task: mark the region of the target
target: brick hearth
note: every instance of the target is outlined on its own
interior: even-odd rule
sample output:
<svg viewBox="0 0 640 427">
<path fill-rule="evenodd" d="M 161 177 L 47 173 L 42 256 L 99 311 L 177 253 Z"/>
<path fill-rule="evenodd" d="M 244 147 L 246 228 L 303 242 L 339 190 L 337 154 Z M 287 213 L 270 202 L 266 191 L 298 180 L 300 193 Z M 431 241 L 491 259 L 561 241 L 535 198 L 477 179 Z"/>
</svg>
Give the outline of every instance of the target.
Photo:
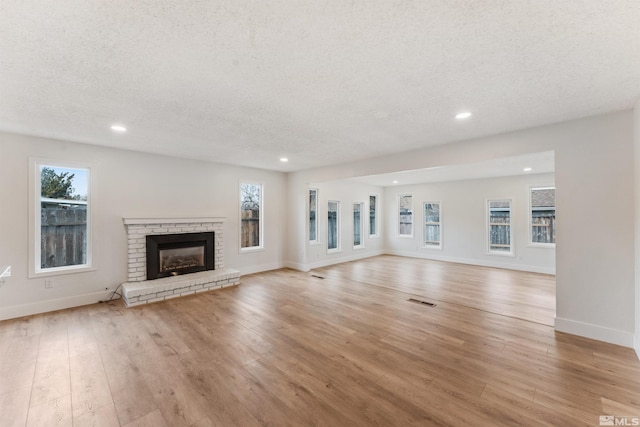
<svg viewBox="0 0 640 427">
<path fill-rule="evenodd" d="M 127 229 L 128 243 L 128 281 L 122 285 L 124 302 L 129 307 L 168 299 L 239 284 L 240 272 L 236 270 L 224 268 L 224 257 L 223 218 L 207 217 L 199 218 L 172 218 L 160 219 L 138 218 L 127 218 L 123 220 Z M 146 235 L 152 235 L 190 233 L 195 232 L 215 232 L 214 270 L 200 272 L 152 280 L 146 280 Z"/>
</svg>

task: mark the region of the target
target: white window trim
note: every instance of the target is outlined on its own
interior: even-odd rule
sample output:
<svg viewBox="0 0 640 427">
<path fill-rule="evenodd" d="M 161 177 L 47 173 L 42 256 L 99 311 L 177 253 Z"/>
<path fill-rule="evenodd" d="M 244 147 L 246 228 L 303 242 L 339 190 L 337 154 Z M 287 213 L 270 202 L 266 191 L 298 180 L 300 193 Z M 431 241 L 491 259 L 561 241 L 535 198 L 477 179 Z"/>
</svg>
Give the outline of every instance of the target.
<svg viewBox="0 0 640 427">
<path fill-rule="evenodd" d="M 422 225 L 423 223 L 422 244 L 422 249 L 443 250 L 443 237 L 442 214 L 442 201 L 424 201 L 422 211 L 423 218 Z M 439 245 L 427 245 L 424 238 L 426 233 L 426 225 L 439 225 L 440 236 Z M 427 224 L 425 214 L 425 208 L 427 204 L 438 204 L 439 208 L 439 212 L 440 220 L 438 223 L 433 223 Z"/>
<path fill-rule="evenodd" d="M 34 278 L 79 273 L 97 270 L 95 252 L 95 242 L 93 230 L 93 213 L 96 203 L 93 189 L 95 181 L 93 164 L 44 158 L 29 158 L 29 165 L 29 249 L 28 278 Z M 87 260 L 85 264 L 42 269 L 40 260 L 41 256 L 40 234 L 41 226 L 41 213 L 40 190 L 41 172 L 40 167 L 44 165 L 63 168 L 88 169 L 87 196 Z"/>
<path fill-rule="evenodd" d="M 513 198 L 492 198 L 485 200 L 485 205 L 486 213 L 485 218 L 486 234 L 486 250 L 488 255 L 496 256 L 515 257 L 514 226 L 514 215 Z M 490 208 L 489 206 L 490 202 L 503 202 L 508 200 L 510 208 L 510 221 L 509 225 L 510 243 L 510 248 L 509 252 L 491 250 L 491 236 L 490 213 Z"/>
<path fill-rule="evenodd" d="M 337 244 L 336 248 L 329 249 L 328 247 L 329 241 L 328 237 L 329 227 L 328 220 L 327 223 L 327 230 L 326 228 L 327 236 L 327 254 L 338 253 L 342 251 L 341 245 L 342 241 L 341 230 L 341 202 L 336 200 L 327 200 L 327 214 L 329 211 L 328 207 L 329 203 L 336 203 L 336 209 L 337 207 L 336 216 L 336 226 Z"/>
<path fill-rule="evenodd" d="M 527 195 L 528 201 L 528 212 L 527 210 L 528 218 L 528 247 L 539 248 L 551 249 L 555 249 L 557 243 L 548 243 L 532 242 L 532 230 L 533 226 L 532 221 L 532 212 L 533 208 L 532 205 L 531 194 L 532 190 L 537 189 L 556 189 L 555 185 L 538 185 L 534 186 L 529 186 Z M 554 212 L 556 209 L 554 205 Z"/>
<path fill-rule="evenodd" d="M 380 238 L 381 234 L 380 233 L 380 198 L 379 194 L 370 193 L 367 205 L 370 209 L 370 197 L 373 196 L 376 198 L 375 213 L 375 226 L 376 234 L 370 234 L 370 217 L 368 210 L 366 215 L 367 219 L 367 234 L 368 238 L 373 239 Z"/>
<path fill-rule="evenodd" d="M 353 245 L 353 249 L 356 250 L 365 248 L 364 231 L 365 219 L 364 221 L 365 206 L 365 202 L 352 202 L 352 214 L 353 214 L 355 205 L 360 205 L 360 241 L 361 241 L 360 245 Z M 356 238 L 355 237 L 355 225 L 353 222 L 353 215 L 352 216 L 352 239 Z"/>
<path fill-rule="evenodd" d="M 396 233 L 398 238 L 407 239 L 413 239 L 415 232 L 415 219 L 414 198 L 413 193 L 398 193 L 396 199 Z M 412 221 L 411 234 L 400 234 L 400 198 L 404 196 L 411 196 L 411 209 L 412 213 L 411 217 Z"/>
<path fill-rule="evenodd" d="M 320 213 L 320 205 L 319 192 L 318 188 L 309 188 L 307 192 L 307 241 L 309 245 L 318 245 L 321 243 L 320 238 L 320 234 L 319 219 L 321 218 Z M 309 196 L 311 191 L 316 191 L 316 224 L 315 222 L 316 240 L 310 240 L 309 228 L 310 210 Z"/>
<path fill-rule="evenodd" d="M 253 252 L 264 251 L 264 223 L 265 201 L 265 186 L 263 182 L 256 180 L 240 180 L 238 184 L 238 221 L 238 233 L 239 253 L 244 254 Z M 241 184 L 260 185 L 261 191 L 259 229 L 259 246 L 255 246 L 243 248 L 242 245 L 242 210 L 241 203 L 242 197 L 241 188 Z"/>
</svg>

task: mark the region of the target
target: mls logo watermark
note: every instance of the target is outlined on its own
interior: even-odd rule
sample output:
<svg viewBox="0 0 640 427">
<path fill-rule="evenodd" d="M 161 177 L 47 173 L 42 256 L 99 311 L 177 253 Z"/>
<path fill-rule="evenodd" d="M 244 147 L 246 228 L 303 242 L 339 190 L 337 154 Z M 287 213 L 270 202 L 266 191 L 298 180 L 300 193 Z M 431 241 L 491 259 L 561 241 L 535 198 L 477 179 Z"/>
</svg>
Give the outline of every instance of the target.
<svg viewBox="0 0 640 427">
<path fill-rule="evenodd" d="M 599 426 L 640 426 L 640 417 L 634 416 L 617 416 L 603 415 L 599 417 Z"/>
</svg>

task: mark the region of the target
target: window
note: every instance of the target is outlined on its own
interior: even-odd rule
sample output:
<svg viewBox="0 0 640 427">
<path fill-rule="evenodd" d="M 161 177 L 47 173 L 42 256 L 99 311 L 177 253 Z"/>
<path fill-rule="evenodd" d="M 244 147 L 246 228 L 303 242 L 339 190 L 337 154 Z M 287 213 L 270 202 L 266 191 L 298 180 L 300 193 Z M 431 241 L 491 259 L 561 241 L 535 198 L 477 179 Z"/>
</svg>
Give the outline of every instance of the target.
<svg viewBox="0 0 640 427">
<path fill-rule="evenodd" d="M 547 244 L 551 245 L 555 244 L 555 220 L 556 216 L 555 201 L 555 187 L 539 187 L 530 189 L 530 204 L 531 212 L 530 221 L 531 243 L 536 244 Z"/>
<path fill-rule="evenodd" d="M 378 195 L 370 195 L 369 198 L 369 237 L 378 237 L 378 217 L 377 213 L 378 209 Z"/>
<path fill-rule="evenodd" d="M 404 237 L 413 237 L 413 211 L 412 194 L 402 194 L 398 196 L 399 220 L 399 236 Z"/>
<path fill-rule="evenodd" d="M 441 206 L 440 202 L 424 202 L 424 243 L 425 247 L 436 248 L 441 248 L 441 225 L 440 221 Z"/>
<path fill-rule="evenodd" d="M 328 252 L 335 252 L 340 251 L 340 202 L 336 201 L 328 201 L 328 235 L 327 246 Z"/>
<path fill-rule="evenodd" d="M 316 218 L 317 218 L 317 205 L 318 189 L 309 189 L 309 217 L 309 242 L 313 244 L 318 243 L 318 226 Z"/>
<path fill-rule="evenodd" d="M 241 225 L 240 230 L 241 250 L 259 249 L 263 248 L 263 189 L 261 184 L 251 183 L 240 183 L 240 209 Z"/>
<path fill-rule="evenodd" d="M 511 227 L 511 200 L 490 200 L 488 203 L 488 208 L 489 252 L 491 253 L 511 255 L 513 250 L 510 233 Z"/>
<path fill-rule="evenodd" d="M 33 240 L 34 244 L 32 272 L 36 274 L 62 272 L 67 273 L 73 270 L 85 270 L 92 267 L 90 180 L 90 169 L 83 167 L 71 167 L 67 165 L 36 162 L 34 163 L 35 175 L 35 199 Z"/>
<path fill-rule="evenodd" d="M 362 214 L 364 210 L 364 203 L 353 203 L 353 248 L 360 248 L 364 247 L 362 238 L 364 226 L 363 228 Z"/>
</svg>

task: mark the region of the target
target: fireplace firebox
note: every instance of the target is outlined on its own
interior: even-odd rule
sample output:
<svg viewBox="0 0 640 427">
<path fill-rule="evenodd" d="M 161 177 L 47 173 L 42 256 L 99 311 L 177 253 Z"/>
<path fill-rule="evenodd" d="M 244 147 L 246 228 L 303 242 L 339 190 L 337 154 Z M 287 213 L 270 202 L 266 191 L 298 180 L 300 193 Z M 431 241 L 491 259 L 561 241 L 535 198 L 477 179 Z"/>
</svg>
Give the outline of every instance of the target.
<svg viewBox="0 0 640 427">
<path fill-rule="evenodd" d="M 147 280 L 151 280 L 166 277 L 208 270 L 214 270 L 214 232 L 204 232 L 200 233 L 189 233 L 158 235 L 146 235 L 147 276 Z"/>
</svg>

